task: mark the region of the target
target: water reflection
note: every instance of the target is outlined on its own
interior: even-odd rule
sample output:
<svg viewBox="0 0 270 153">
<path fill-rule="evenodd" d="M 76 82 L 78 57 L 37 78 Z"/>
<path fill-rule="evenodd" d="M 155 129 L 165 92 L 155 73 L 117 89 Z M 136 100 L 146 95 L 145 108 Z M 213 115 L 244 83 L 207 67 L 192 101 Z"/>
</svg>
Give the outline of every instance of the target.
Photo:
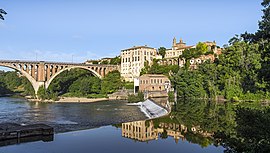
<svg viewBox="0 0 270 153">
<path fill-rule="evenodd" d="M 173 138 L 176 144 L 177 144 L 179 140 L 184 141 L 193 142 L 185 137 L 195 136 L 197 135 L 199 139 L 202 138 L 208 139 L 212 140 L 214 138 L 212 137 L 214 133 L 210 133 L 201 129 L 200 126 L 194 126 L 190 128 L 182 124 L 172 123 L 159 122 L 154 120 L 149 120 L 147 121 L 139 121 L 124 123 L 122 123 L 122 136 L 128 138 L 133 139 L 136 141 L 147 142 L 151 140 L 166 139 L 169 137 Z"/>
<path fill-rule="evenodd" d="M 44 136 L 37 136 L 25 137 L 18 139 L 12 139 L 1 141 L 0 142 L 0 147 L 11 145 L 19 144 L 24 143 L 39 141 L 46 142 L 50 142 L 54 140 L 54 135 L 48 135 Z"/>
<path fill-rule="evenodd" d="M 219 104 L 210 102 L 200 101 L 188 101 L 190 102 L 179 101 L 177 105 L 172 108 L 172 112 L 167 116 L 159 118 L 152 120 L 123 123 L 121 126 L 122 130 L 122 136 L 128 138 L 133 139 L 137 141 L 147 142 L 151 140 L 165 139 L 171 136 L 177 144 L 179 140 L 188 142 L 198 144 L 202 147 L 206 147 L 214 144 L 214 133 L 220 130 L 224 130 L 228 131 L 233 130 L 235 125 L 233 116 L 234 116 L 233 108 L 227 104 Z"/>
</svg>

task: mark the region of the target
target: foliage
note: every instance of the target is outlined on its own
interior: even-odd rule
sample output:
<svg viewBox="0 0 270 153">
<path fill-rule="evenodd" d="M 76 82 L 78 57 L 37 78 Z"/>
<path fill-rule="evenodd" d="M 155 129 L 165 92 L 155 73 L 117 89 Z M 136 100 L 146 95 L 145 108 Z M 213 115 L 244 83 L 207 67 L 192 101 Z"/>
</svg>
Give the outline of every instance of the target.
<svg viewBox="0 0 270 153">
<path fill-rule="evenodd" d="M 35 95 L 34 90 L 31 84 L 26 77 L 19 77 L 19 73 L 16 71 L 7 71 L 9 72 L 4 72 L 0 73 L 0 85 L 1 83 L 0 91 L 1 91 L 0 95 L 7 94 L 13 94 L 17 92 L 23 92 L 20 94 L 33 96 Z"/>
<path fill-rule="evenodd" d="M 110 63 L 106 60 L 104 60 L 99 64 L 104 64 L 105 65 Z"/>
<path fill-rule="evenodd" d="M 166 52 L 166 48 L 164 47 L 160 47 L 159 49 L 158 47 L 158 52 L 162 57 L 163 59 L 165 56 Z"/>
<path fill-rule="evenodd" d="M 121 60 L 120 56 L 116 56 L 115 58 L 112 58 L 109 64 L 114 65 L 120 65 L 121 64 Z"/>
<path fill-rule="evenodd" d="M 114 92 L 120 89 L 123 85 L 121 78 L 120 72 L 118 71 L 111 71 L 113 72 L 109 72 L 103 79 L 101 83 L 101 93 L 104 94 L 109 94 Z"/>
<path fill-rule="evenodd" d="M 258 152 L 265 152 L 265 153 L 270 151 L 270 110 L 269 108 L 261 110 L 246 108 L 238 107 L 236 110 L 236 116 L 235 120 L 237 124 L 236 129 L 235 127 L 235 132 L 229 133 L 225 133 L 222 131 L 218 132 L 215 134 L 215 138 L 218 144 L 220 144 L 226 148 L 226 152 L 245 152 L 249 153 Z"/>
<path fill-rule="evenodd" d="M 200 65 L 197 70 L 192 71 L 188 71 L 188 65 L 181 69 L 179 73 L 173 77 L 174 82 L 177 86 L 179 96 L 190 95 L 188 96 L 202 98 L 203 94 L 196 94 L 199 92 L 206 93 L 207 97 L 212 98 L 216 97 L 218 95 L 222 95 L 227 99 L 233 101 L 245 100 L 249 101 L 256 100 L 260 100 L 269 98 L 270 86 L 270 34 L 270 21 L 270 1 L 264 0 L 262 4 L 265 8 L 263 10 L 264 15 L 259 23 L 259 30 L 254 34 L 245 33 L 240 36 L 236 36 L 229 41 L 229 45 L 225 45 L 225 48 L 220 56 L 213 63 L 209 62 L 206 62 Z M 209 52 L 209 48 L 202 43 L 198 43 L 196 48 L 186 49 L 180 57 L 187 60 L 198 57 L 203 54 L 207 54 Z M 194 79 L 194 76 L 198 78 L 199 82 Z M 189 62 L 185 63 L 189 64 Z"/>
<path fill-rule="evenodd" d="M 131 103 L 141 102 L 144 101 L 144 94 L 142 92 L 138 92 L 138 94 L 137 95 L 131 94 L 133 95 L 128 95 L 128 102 Z"/>
<path fill-rule="evenodd" d="M 173 91 L 170 91 L 168 94 L 168 98 L 169 102 L 174 102 L 175 100 L 175 96 Z"/>
<path fill-rule="evenodd" d="M 203 55 L 207 53 L 208 51 L 208 47 L 205 43 L 199 42 L 196 46 L 196 50 L 198 51 L 200 55 Z"/>
<path fill-rule="evenodd" d="M 191 71 L 184 69 L 180 69 L 180 70 L 175 76 L 174 74 L 173 80 L 175 87 L 177 91 L 178 96 L 183 98 L 185 99 L 198 97 L 202 97 L 205 95 L 205 91 L 203 87 L 203 78 L 202 76 L 197 70 Z"/>
<path fill-rule="evenodd" d="M 39 89 L 37 93 L 37 97 L 42 100 L 43 100 L 47 99 L 48 95 L 47 94 L 44 86 L 40 86 L 42 87 L 39 87 Z"/>
<path fill-rule="evenodd" d="M 181 133 L 187 141 L 198 144 L 202 147 L 206 147 L 214 143 L 214 139 L 210 136 L 218 131 L 222 131 L 227 134 L 234 133 L 235 131 L 234 129 L 236 125 L 234 121 L 235 113 L 233 110 L 233 104 L 221 104 L 215 103 L 211 101 L 193 100 L 184 101 L 180 100 L 176 104 L 172 109 L 170 115 L 164 117 L 158 118 L 153 120 L 155 128 L 163 128 L 165 132 L 168 128 L 174 130 Z M 161 133 L 162 137 L 166 139 L 166 133 Z M 172 129 L 172 124 L 176 129 Z M 195 131 L 191 130 L 193 128 L 197 129 Z M 181 128 L 177 128 L 178 124 L 179 127 L 181 124 Z M 160 125 L 166 125 L 161 127 Z"/>
<path fill-rule="evenodd" d="M 142 68 L 141 75 L 146 74 L 163 74 L 167 76 L 170 76 L 170 73 L 177 73 L 179 69 L 179 66 L 177 65 L 162 65 L 158 64 L 158 61 L 160 60 L 154 59 L 153 62 L 154 63 L 150 66 L 145 66 L 145 67 L 143 70 Z"/>
<path fill-rule="evenodd" d="M 134 89 L 134 82 L 124 82 L 124 85 L 125 89 Z"/>
</svg>

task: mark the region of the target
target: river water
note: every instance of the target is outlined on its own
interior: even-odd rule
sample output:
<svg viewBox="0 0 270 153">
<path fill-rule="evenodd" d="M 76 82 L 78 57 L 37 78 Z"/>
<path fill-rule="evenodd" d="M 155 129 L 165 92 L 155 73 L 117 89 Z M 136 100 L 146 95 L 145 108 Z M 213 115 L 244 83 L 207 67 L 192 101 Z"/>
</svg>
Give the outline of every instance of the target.
<svg viewBox="0 0 270 153">
<path fill-rule="evenodd" d="M 193 113 L 188 119 L 186 115 L 193 112 L 183 112 L 189 110 L 188 108 L 183 111 L 179 111 L 183 114 L 176 113 L 180 110 L 174 109 L 170 116 L 153 120 L 145 120 L 146 118 L 137 107 L 131 106 L 127 106 L 125 101 L 107 101 L 95 103 L 45 103 L 27 102 L 26 100 L 15 98 L 0 98 L 0 123 L 13 122 L 11 123 L 27 124 L 44 123 L 54 127 L 56 133 L 53 138 L 45 141 L 35 141 L 10 145 L 6 145 L 12 143 L 4 143 L 5 145 L 0 146 L 0 153 L 82 153 L 86 153 L 90 152 L 99 153 L 120 153 L 156 152 L 154 153 L 165 152 L 171 153 L 175 152 L 192 153 L 214 153 L 223 152 L 224 148 L 218 145 L 214 145 L 212 129 L 204 130 L 197 120 Z"/>
</svg>

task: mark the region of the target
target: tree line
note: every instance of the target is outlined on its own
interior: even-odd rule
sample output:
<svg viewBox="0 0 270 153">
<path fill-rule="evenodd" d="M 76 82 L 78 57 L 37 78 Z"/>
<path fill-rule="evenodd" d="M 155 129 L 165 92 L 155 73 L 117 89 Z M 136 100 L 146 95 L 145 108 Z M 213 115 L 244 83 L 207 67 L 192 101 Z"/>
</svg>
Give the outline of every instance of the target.
<svg viewBox="0 0 270 153">
<path fill-rule="evenodd" d="M 59 96 L 68 97 L 79 97 L 96 98 L 100 98 L 107 97 L 107 95 L 112 93 L 118 90 L 124 86 L 124 84 L 121 79 L 119 71 L 114 71 L 110 72 L 102 79 L 98 78 L 91 73 L 90 71 L 82 69 L 72 69 L 69 71 L 65 71 L 60 74 L 54 79 L 50 85 L 47 90 L 41 87 L 38 92 L 38 97 L 41 99 L 50 99 L 57 100 Z"/>
<path fill-rule="evenodd" d="M 173 83 L 178 92 L 178 96 L 185 98 L 198 97 L 202 98 L 203 97 L 213 98 L 219 95 L 223 96 L 227 99 L 236 101 L 241 100 L 249 100 L 270 99 L 270 27 L 270 15 L 269 0 L 264 0 L 261 5 L 264 6 L 262 19 L 259 23 L 259 28 L 257 32 L 253 34 L 251 33 L 246 33 L 236 36 L 229 40 L 229 44 L 225 45 L 221 55 L 213 62 L 207 61 L 202 64 L 195 70 L 190 70 L 187 64 L 171 77 Z M 197 56 L 197 54 L 188 54 L 184 51 L 183 55 L 192 58 Z"/>
</svg>

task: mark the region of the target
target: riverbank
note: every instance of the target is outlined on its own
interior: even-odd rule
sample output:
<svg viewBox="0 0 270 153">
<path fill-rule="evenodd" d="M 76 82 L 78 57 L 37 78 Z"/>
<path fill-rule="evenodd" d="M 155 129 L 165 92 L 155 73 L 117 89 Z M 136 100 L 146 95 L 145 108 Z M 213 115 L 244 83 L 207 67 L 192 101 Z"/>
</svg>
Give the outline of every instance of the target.
<svg viewBox="0 0 270 153">
<path fill-rule="evenodd" d="M 34 102 L 48 102 L 63 103 L 87 103 L 100 102 L 110 100 L 107 98 L 90 98 L 74 97 L 60 97 L 60 99 L 55 101 L 51 100 L 46 100 L 34 99 L 31 97 L 26 97 L 28 96 L 24 97 L 29 101 Z"/>
</svg>

